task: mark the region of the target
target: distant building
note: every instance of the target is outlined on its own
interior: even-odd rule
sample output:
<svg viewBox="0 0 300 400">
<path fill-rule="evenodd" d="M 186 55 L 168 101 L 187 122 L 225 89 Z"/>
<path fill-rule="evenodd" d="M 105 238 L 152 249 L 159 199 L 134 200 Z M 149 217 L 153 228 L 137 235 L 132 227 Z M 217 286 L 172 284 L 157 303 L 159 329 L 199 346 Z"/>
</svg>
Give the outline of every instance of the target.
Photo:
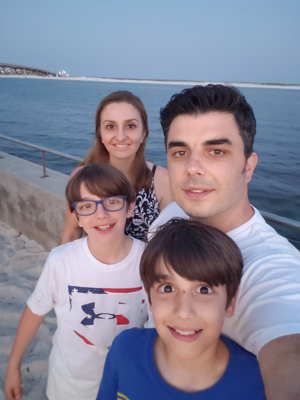
<svg viewBox="0 0 300 400">
<path fill-rule="evenodd" d="M 69 74 L 65 73 L 67 72 L 63 70 L 64 71 L 62 71 L 58 73 L 58 77 L 69 77 Z"/>
</svg>

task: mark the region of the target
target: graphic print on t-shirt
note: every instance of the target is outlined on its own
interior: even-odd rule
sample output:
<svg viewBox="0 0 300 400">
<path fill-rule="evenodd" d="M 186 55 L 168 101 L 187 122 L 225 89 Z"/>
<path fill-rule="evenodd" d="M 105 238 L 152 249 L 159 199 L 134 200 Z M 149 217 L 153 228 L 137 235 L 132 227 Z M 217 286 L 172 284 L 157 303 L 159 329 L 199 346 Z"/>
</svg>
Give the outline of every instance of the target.
<svg viewBox="0 0 300 400">
<path fill-rule="evenodd" d="M 136 304 L 140 304 L 140 313 L 146 313 L 145 294 L 142 286 L 131 288 L 98 288 L 75 286 L 68 285 L 70 308 L 68 322 L 76 335 L 80 338 L 96 352 L 105 355 L 108 351 L 115 336 L 125 329 L 131 328 L 131 322 L 134 323 L 137 318 L 137 309 Z"/>
</svg>

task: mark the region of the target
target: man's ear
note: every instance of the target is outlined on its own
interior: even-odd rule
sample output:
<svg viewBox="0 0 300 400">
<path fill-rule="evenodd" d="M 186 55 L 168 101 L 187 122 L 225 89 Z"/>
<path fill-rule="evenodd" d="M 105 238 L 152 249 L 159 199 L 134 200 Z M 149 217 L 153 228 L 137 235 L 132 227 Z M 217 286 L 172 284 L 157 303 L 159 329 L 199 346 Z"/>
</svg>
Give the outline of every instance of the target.
<svg viewBox="0 0 300 400">
<path fill-rule="evenodd" d="M 237 294 L 237 290 L 231 301 L 225 312 L 225 316 L 228 317 L 232 317 L 234 313 L 234 310 L 236 302 Z"/>
<path fill-rule="evenodd" d="M 132 215 L 134 208 L 135 203 L 133 202 L 131 203 L 130 203 L 127 211 L 126 218 L 130 218 Z"/>
<path fill-rule="evenodd" d="M 245 166 L 246 176 L 246 182 L 248 183 L 251 181 L 253 173 L 257 164 L 258 160 L 257 154 L 253 152 L 248 158 L 246 162 L 246 168 Z"/>
</svg>

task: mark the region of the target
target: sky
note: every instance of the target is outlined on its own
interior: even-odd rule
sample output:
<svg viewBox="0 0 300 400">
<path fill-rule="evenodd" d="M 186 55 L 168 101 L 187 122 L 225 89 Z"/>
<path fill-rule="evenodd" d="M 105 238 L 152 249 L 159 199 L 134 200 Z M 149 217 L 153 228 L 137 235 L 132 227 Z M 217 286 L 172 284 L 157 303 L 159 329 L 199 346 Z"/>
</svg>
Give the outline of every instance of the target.
<svg viewBox="0 0 300 400">
<path fill-rule="evenodd" d="M 182 80 L 300 84 L 300 0 L 117 0 L 0 0 L 0 63 L 10 63 L 44 69 L 55 73 L 64 70 L 71 76 L 86 76 L 91 77 Z"/>
</svg>

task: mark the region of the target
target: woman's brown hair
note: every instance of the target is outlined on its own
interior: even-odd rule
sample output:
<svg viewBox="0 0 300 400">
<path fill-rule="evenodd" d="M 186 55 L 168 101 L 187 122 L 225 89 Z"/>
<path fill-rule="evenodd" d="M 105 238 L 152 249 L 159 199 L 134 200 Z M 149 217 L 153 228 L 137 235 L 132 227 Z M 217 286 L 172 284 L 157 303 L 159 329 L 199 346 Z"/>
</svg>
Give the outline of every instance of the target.
<svg viewBox="0 0 300 400">
<path fill-rule="evenodd" d="M 91 163 L 102 162 L 109 163 L 109 154 L 102 142 L 100 129 L 101 123 L 101 114 L 104 108 L 110 104 L 115 103 L 127 103 L 132 105 L 139 111 L 142 121 L 145 137 L 138 150 L 132 165 L 130 173 L 133 178 L 133 186 L 137 194 L 141 189 L 150 187 L 152 176 L 151 172 L 146 163 L 145 152 L 146 140 L 149 134 L 147 113 L 144 106 L 140 99 L 132 93 L 128 91 L 116 91 L 105 97 L 100 103 L 96 112 L 95 119 L 95 129 L 96 141 L 93 147 L 82 163 L 83 166 Z"/>
</svg>

